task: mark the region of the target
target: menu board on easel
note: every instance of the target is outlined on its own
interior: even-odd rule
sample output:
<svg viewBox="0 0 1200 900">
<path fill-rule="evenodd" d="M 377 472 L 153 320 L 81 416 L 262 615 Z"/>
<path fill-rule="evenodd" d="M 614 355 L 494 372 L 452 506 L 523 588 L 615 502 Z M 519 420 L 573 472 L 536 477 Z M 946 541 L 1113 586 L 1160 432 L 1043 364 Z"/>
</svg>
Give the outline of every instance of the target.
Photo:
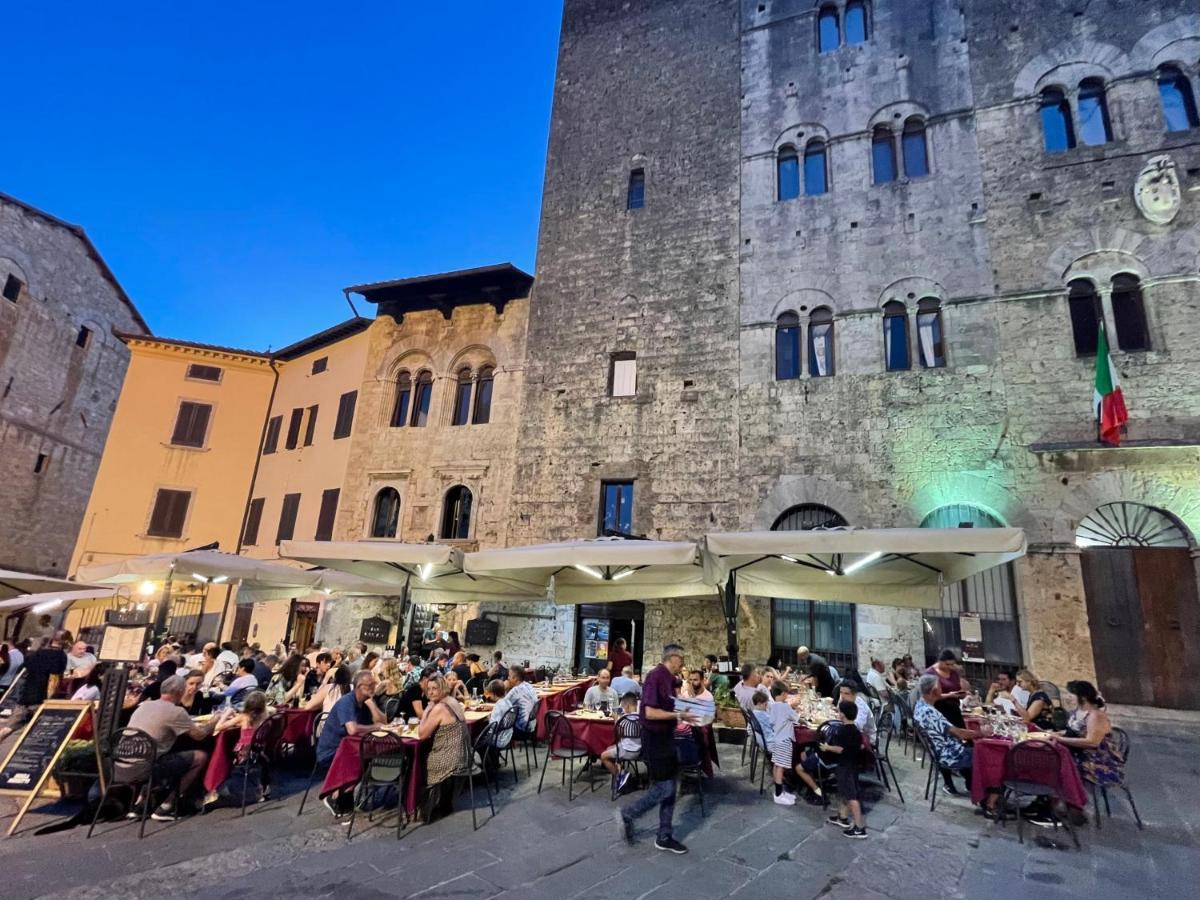
<svg viewBox="0 0 1200 900">
<path fill-rule="evenodd" d="M 76 730 L 86 717 L 92 715 L 93 703 L 87 702 L 48 700 L 38 708 L 0 766 L 0 795 L 17 795 L 26 797 L 7 833 L 12 834 L 38 795 L 54 793 L 47 784 L 56 764 Z"/>
<path fill-rule="evenodd" d="M 107 662 L 139 663 L 142 658 L 146 645 L 147 627 L 143 625 L 128 626 L 107 624 L 99 652 L 99 660 Z"/>
</svg>

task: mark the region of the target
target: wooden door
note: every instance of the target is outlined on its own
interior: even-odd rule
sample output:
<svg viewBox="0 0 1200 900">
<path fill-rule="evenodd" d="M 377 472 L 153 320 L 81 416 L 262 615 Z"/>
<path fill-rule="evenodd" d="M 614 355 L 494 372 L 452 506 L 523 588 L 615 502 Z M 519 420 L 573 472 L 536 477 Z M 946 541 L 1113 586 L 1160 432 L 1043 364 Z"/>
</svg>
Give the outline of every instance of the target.
<svg viewBox="0 0 1200 900">
<path fill-rule="evenodd" d="M 1197 597 L 1194 563 L 1187 549 L 1139 549 L 1133 551 L 1137 582 L 1143 617 L 1146 657 L 1150 666 L 1154 706 L 1182 709 L 1200 709 L 1200 607 Z"/>
<path fill-rule="evenodd" d="M 236 605 L 230 640 L 236 652 L 240 652 L 241 647 L 247 642 L 254 607 L 250 605 Z"/>
<path fill-rule="evenodd" d="M 296 645 L 298 652 L 303 653 L 312 642 L 315 632 L 317 613 L 304 610 L 298 610 L 295 615 L 292 632 L 292 640 Z"/>
<path fill-rule="evenodd" d="M 1137 705 L 1150 705 L 1153 701 L 1151 670 L 1146 651 L 1145 630 L 1134 565 L 1134 550 L 1121 548 L 1084 550 L 1082 554 L 1082 570 L 1098 685 L 1101 694 L 1110 702 Z"/>
</svg>

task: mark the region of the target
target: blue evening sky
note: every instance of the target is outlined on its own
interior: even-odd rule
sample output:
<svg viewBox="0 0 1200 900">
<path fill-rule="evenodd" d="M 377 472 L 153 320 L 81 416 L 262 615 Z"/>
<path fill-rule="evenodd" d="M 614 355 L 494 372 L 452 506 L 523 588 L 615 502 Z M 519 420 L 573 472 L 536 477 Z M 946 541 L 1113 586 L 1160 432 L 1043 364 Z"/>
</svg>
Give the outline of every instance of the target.
<svg viewBox="0 0 1200 900">
<path fill-rule="evenodd" d="M 0 144 L 0 189 L 85 228 L 156 334 L 257 349 L 279 347 L 349 316 L 341 291 L 344 286 L 507 261 L 532 272 L 562 0 L 461 0 L 455 3 L 373 0 L 361 2 L 122 2 L 86 4 L 60 0 L 7 4 L 4 20 L 6 136 Z M 360 311 L 373 316 L 373 307 L 357 298 Z"/>
</svg>

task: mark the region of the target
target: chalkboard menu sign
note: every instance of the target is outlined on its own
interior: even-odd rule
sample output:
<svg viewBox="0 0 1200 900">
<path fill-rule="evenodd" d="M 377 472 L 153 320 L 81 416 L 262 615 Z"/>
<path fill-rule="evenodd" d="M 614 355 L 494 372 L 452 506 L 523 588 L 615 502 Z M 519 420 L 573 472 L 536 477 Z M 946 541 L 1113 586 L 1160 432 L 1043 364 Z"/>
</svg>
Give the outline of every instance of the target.
<svg viewBox="0 0 1200 900">
<path fill-rule="evenodd" d="M 361 624 L 359 641 L 369 644 L 384 644 L 390 638 L 392 623 L 383 617 L 371 617 L 363 620 Z"/>
<path fill-rule="evenodd" d="M 426 629 L 430 627 L 436 616 L 436 609 L 433 605 L 417 604 L 412 607 L 412 615 L 408 637 L 408 646 L 413 650 L 420 650 L 422 646 L 423 636 Z"/>
<path fill-rule="evenodd" d="M 139 610 L 135 608 L 128 609 L 107 610 L 105 614 L 106 624 L 115 625 L 150 625 L 149 610 Z"/>
<path fill-rule="evenodd" d="M 497 643 L 499 622 L 495 620 L 481 618 L 468 621 L 465 631 L 465 641 L 468 646 L 493 646 Z"/>
<path fill-rule="evenodd" d="M 7 833 L 11 835 L 36 796 L 42 791 L 67 743 L 85 717 L 91 714 L 92 704 L 88 702 L 47 701 L 35 711 L 30 721 L 0 766 L 0 794 L 19 794 L 27 796 Z"/>
</svg>

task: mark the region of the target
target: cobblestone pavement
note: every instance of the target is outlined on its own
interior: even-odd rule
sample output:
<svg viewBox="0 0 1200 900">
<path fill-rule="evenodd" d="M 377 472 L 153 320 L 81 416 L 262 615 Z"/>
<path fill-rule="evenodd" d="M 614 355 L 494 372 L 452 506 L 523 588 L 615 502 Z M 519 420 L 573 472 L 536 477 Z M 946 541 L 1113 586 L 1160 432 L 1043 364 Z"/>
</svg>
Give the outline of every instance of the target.
<svg viewBox="0 0 1200 900">
<path fill-rule="evenodd" d="M 606 783 L 569 801 L 553 767 L 539 796 L 535 780 L 523 777 L 514 791 L 506 777 L 493 820 L 483 806 L 480 829 L 473 833 L 464 795 L 455 815 L 426 826 L 410 826 L 399 841 L 386 823 L 345 840 L 346 829 L 311 799 L 302 819 L 296 815 L 304 779 L 287 779 L 284 798 L 261 805 L 243 819 L 229 809 L 171 824 L 149 823 L 142 842 L 130 823 L 103 823 L 90 841 L 82 828 L 39 837 L 32 832 L 53 819 L 44 813 L 29 817 L 16 837 L 0 841 L 0 869 L 4 898 L 245 898 L 253 896 L 479 898 L 672 898 L 687 897 L 908 898 L 1111 897 L 1175 895 L 1200 872 L 1200 730 L 1195 720 L 1128 723 L 1135 742 L 1129 778 L 1147 829 L 1138 832 L 1123 799 L 1113 799 L 1113 818 L 1081 830 L 1082 852 L 1072 849 L 1065 833 L 1029 827 L 1022 847 L 1011 822 L 1006 830 L 975 815 L 964 799 L 940 796 L 935 814 L 921 801 L 925 772 L 896 745 L 892 752 L 907 803 L 873 789 L 868 806 L 869 840 L 854 841 L 823 825 L 820 808 L 776 806 L 749 783 L 737 746 L 721 745 L 722 772 L 706 786 L 707 817 L 702 817 L 694 794 L 680 798 L 675 832 L 692 850 L 682 857 L 653 849 L 653 812 L 639 822 L 638 845 L 627 849 L 616 832 Z M 0 825 L 6 829 L 16 805 L 0 797 Z"/>
</svg>

